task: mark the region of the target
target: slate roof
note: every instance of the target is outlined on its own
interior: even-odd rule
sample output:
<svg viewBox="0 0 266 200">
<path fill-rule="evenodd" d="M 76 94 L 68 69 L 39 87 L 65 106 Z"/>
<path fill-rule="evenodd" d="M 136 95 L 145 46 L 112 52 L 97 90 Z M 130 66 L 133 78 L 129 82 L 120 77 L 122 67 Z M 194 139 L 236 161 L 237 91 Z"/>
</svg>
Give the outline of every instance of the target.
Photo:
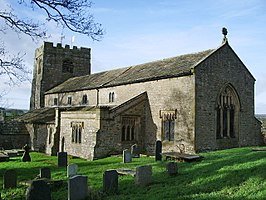
<svg viewBox="0 0 266 200">
<path fill-rule="evenodd" d="M 16 118 L 15 120 L 20 122 L 31 123 L 43 124 L 44 123 L 50 122 L 54 123 L 55 117 L 55 109 L 57 108 L 61 110 L 59 111 L 87 111 L 97 108 L 94 106 L 78 106 L 74 107 L 46 107 L 33 110 L 30 111 Z M 112 107 L 110 106 L 100 106 L 103 107 Z"/>
<path fill-rule="evenodd" d="M 42 108 L 30 111 L 21 116 L 18 117 L 14 120 L 28 123 L 45 123 L 50 121 L 54 121 L 55 117 L 55 108 L 47 107 L 46 108 Z"/>
<path fill-rule="evenodd" d="M 46 94 L 55 93 L 59 93 L 91 89 L 95 89 L 105 87 L 110 87 L 119 85 L 128 84 L 147 81 L 156 80 L 167 78 L 183 76 L 191 74 L 191 69 L 195 67 L 199 62 L 203 60 L 214 51 L 216 51 L 212 49 L 196 53 L 188 54 L 161 60 L 138 65 L 97 73 L 89 75 L 71 78 L 59 85 L 46 92 Z"/>
</svg>

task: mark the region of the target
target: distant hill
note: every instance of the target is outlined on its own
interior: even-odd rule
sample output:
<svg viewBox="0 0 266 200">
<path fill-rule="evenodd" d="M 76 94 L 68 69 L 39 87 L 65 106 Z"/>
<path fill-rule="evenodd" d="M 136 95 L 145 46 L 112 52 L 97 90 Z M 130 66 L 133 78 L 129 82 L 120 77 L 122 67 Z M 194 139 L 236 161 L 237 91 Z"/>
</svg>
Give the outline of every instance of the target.
<svg viewBox="0 0 266 200">
<path fill-rule="evenodd" d="M 27 112 L 28 112 L 28 110 L 22 109 L 14 109 L 4 108 L 0 107 L 0 120 L 9 120 L 21 115 L 22 115 Z"/>
<path fill-rule="evenodd" d="M 256 114 L 255 116 L 260 122 L 261 120 L 262 126 L 262 132 L 266 134 L 266 114 Z"/>
</svg>

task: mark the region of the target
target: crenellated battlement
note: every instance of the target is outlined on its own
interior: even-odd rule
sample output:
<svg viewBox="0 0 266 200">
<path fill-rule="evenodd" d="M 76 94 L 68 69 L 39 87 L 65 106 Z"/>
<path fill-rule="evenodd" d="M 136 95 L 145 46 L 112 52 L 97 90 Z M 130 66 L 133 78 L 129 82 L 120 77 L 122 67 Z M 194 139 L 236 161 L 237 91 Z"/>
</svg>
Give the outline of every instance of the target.
<svg viewBox="0 0 266 200">
<path fill-rule="evenodd" d="M 64 48 L 61 43 L 57 43 L 55 44 L 51 42 L 44 42 L 43 47 L 45 49 L 51 49 L 49 50 L 55 49 L 53 50 L 58 49 L 63 49 L 68 50 L 66 49 L 73 50 L 77 50 L 77 51 L 86 53 L 90 52 L 91 49 L 90 48 L 82 47 L 78 48 L 77 46 L 73 46 L 71 49 L 70 46 L 71 45 L 65 44 Z"/>
</svg>

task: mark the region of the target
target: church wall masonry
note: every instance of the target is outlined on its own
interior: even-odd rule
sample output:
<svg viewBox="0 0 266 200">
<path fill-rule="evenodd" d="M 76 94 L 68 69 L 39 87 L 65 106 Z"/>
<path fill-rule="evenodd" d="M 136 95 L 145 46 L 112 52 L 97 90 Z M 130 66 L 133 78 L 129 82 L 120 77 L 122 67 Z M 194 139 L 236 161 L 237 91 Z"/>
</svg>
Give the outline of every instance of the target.
<svg viewBox="0 0 266 200">
<path fill-rule="evenodd" d="M 243 64 L 229 46 L 225 45 L 197 67 L 195 68 L 196 80 L 196 142 L 196 146 L 197 150 L 222 149 L 243 146 L 261 145 L 261 141 L 259 138 L 260 131 L 256 128 L 256 121 L 254 117 L 254 84 L 255 80 Z M 235 113 L 236 132 L 234 138 L 225 137 L 223 138 L 217 139 L 216 133 L 217 129 L 217 101 L 219 97 L 219 93 L 224 86 L 229 84 L 234 88 L 240 101 L 240 111 Z"/>
<path fill-rule="evenodd" d="M 91 140 L 94 143 L 89 146 L 91 150 L 94 146 L 95 155 L 98 154 L 101 158 L 101 154 L 111 153 L 124 150 L 122 149 L 134 144 L 131 142 L 121 142 L 121 116 L 140 116 L 141 122 L 138 141 L 134 141 L 142 147 L 142 151 L 153 155 L 155 140 L 162 140 L 164 144 L 164 150 L 168 151 L 171 149 L 178 150 L 178 146 L 182 144 L 184 145 L 187 151 L 194 151 L 194 126 L 193 122 L 194 116 L 194 76 L 187 76 L 182 77 L 130 84 L 99 89 L 97 94 L 97 90 L 82 91 L 58 94 L 46 94 L 46 100 L 47 104 L 52 104 L 53 99 L 56 95 L 65 97 L 70 96 L 72 97 L 73 106 L 79 105 L 83 95 L 87 93 L 89 104 L 89 106 L 96 106 L 98 101 L 98 106 L 114 106 L 119 105 L 144 92 L 147 92 L 147 101 L 111 119 L 106 120 L 101 117 L 101 129 L 84 131 L 84 134 L 90 134 Z M 78 145 L 74 148 L 69 143 L 70 132 L 69 124 L 74 120 L 78 121 L 77 115 L 73 112 L 62 112 L 61 127 L 63 127 L 61 137 L 65 137 L 65 148 L 71 155 L 71 148 L 75 149 L 79 149 L 83 153 L 82 145 Z M 160 116 L 160 112 L 176 112 L 175 127 L 175 141 L 167 141 L 162 134 L 162 116 Z M 109 93 L 115 92 L 114 102 L 109 103 Z M 84 121 L 84 126 L 91 126 L 92 122 Z M 62 103 L 64 106 L 68 103 L 66 97 Z M 97 142 L 91 139 L 96 137 L 94 134 L 97 134 Z M 81 111 L 85 114 L 92 111 Z M 88 149 L 88 144 L 83 146 Z M 116 148 L 112 145 L 116 143 Z M 106 136 L 101 139 L 104 134 Z M 97 96 L 100 98 L 97 101 Z M 97 124 L 100 122 L 94 122 Z M 90 157 L 88 154 L 86 157 Z M 71 120 L 68 119 L 69 116 Z"/>
<path fill-rule="evenodd" d="M 136 143 L 140 148 L 142 153 L 153 154 L 156 140 L 162 140 L 162 152 L 173 151 L 179 151 L 188 153 L 206 150 L 211 150 L 254 145 L 260 144 L 260 124 L 254 117 L 254 78 L 228 44 L 225 32 L 223 28 L 224 38 L 222 45 L 216 49 L 211 49 L 195 53 L 187 54 L 134 66 L 97 73 L 90 75 L 90 49 L 73 47 L 71 50 L 67 44 L 64 48 L 59 45 L 55 47 L 50 43 L 44 43 L 44 46 L 36 50 L 35 66 L 32 89 L 31 109 L 35 109 L 23 120 L 30 121 L 32 115 L 36 114 L 42 123 L 34 123 L 29 125 L 32 144 L 41 149 L 43 144 L 46 153 L 53 154 L 59 151 L 67 151 L 70 155 L 82 157 L 88 159 L 95 159 L 118 153 Z"/>
</svg>

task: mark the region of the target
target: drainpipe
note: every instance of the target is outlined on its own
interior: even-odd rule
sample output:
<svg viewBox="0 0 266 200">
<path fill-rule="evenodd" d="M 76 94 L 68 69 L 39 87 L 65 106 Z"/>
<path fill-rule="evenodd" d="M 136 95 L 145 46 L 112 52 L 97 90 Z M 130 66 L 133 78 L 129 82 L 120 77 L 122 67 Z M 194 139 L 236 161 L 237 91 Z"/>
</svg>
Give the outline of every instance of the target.
<svg viewBox="0 0 266 200">
<path fill-rule="evenodd" d="M 99 89 L 96 89 L 97 93 L 96 94 L 96 106 L 100 105 L 99 104 Z"/>
</svg>

